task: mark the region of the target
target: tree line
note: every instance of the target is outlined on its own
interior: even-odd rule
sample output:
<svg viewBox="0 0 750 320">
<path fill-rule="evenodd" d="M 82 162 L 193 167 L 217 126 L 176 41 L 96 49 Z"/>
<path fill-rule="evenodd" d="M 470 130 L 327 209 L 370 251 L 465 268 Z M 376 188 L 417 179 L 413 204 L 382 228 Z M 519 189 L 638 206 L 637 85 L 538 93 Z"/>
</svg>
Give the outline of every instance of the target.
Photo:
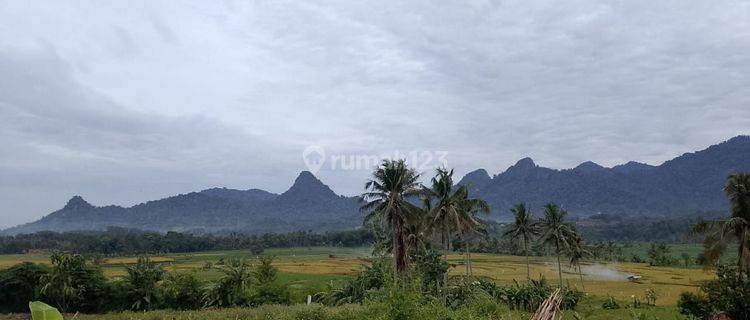
<svg viewBox="0 0 750 320">
<path fill-rule="evenodd" d="M 217 250 L 248 249 L 258 254 L 265 248 L 280 248 L 314 246 L 331 246 L 352 247 L 369 245 L 375 240 L 371 231 L 364 229 L 319 233 L 304 231 L 284 233 L 269 233 L 261 235 L 251 235 L 235 233 L 224 235 L 197 235 L 175 232 L 160 233 L 118 228 L 111 228 L 103 232 L 68 232 L 60 233 L 49 231 L 11 236 L 0 237 L 0 254 L 18 254 L 43 250 L 53 250 L 84 254 L 125 255 L 168 253 L 178 253 Z"/>
</svg>

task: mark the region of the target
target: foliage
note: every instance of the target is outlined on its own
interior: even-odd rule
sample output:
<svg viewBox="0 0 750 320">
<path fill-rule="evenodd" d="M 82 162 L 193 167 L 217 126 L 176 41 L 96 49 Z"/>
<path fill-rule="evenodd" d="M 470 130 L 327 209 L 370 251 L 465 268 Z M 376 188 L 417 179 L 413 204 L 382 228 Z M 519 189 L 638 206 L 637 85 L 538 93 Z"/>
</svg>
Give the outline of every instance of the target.
<svg viewBox="0 0 750 320">
<path fill-rule="evenodd" d="M 343 286 L 334 287 L 330 286 L 327 291 L 321 292 L 314 295 L 315 301 L 328 305 L 339 305 L 353 303 L 359 303 L 363 302 L 370 291 L 380 289 L 384 287 L 390 276 L 388 265 L 388 261 L 384 260 L 377 260 L 370 266 L 366 265 L 362 267 L 362 271 L 355 277 L 345 282 Z"/>
<path fill-rule="evenodd" d="M 541 241 L 545 244 L 552 247 L 555 251 L 557 258 L 559 280 L 559 284 L 561 288 L 563 287 L 562 268 L 560 260 L 560 256 L 569 246 L 575 233 L 573 226 L 569 222 L 565 221 L 568 212 L 553 203 L 545 204 L 545 216 L 540 220 L 539 224 L 542 231 Z"/>
<path fill-rule="evenodd" d="M 364 246 L 373 243 L 373 235 L 370 230 L 364 229 L 319 233 L 300 231 L 285 233 L 267 233 L 262 235 L 244 234 L 214 235 L 199 235 L 175 232 L 159 233 L 111 227 L 104 232 L 67 232 L 61 233 L 46 231 L 30 234 L 23 234 L 12 236 L 0 236 L 0 254 L 19 254 L 34 250 L 54 250 L 92 255 L 129 255 L 167 253 L 176 253 L 249 248 L 254 255 L 260 255 L 265 248 L 280 248 L 322 246 L 342 246 L 347 247 Z"/>
<path fill-rule="evenodd" d="M 514 217 L 514 223 L 510 225 L 503 235 L 507 237 L 511 237 L 515 239 L 521 239 L 523 242 L 523 252 L 526 257 L 527 279 L 530 281 L 531 277 L 529 259 L 530 252 L 529 251 L 529 244 L 541 233 L 538 222 L 534 220 L 531 210 L 527 208 L 524 203 L 519 203 L 510 210 Z"/>
<path fill-rule="evenodd" d="M 89 266 L 82 255 L 55 252 L 51 257 L 52 267 L 49 273 L 43 275 L 40 279 L 42 286 L 40 290 L 41 297 L 47 301 L 52 302 L 54 306 L 64 312 L 72 312 L 76 311 L 89 312 L 100 310 L 107 298 L 108 289 L 105 277 L 99 268 Z"/>
<path fill-rule="evenodd" d="M 652 266 L 668 266 L 674 264 L 675 260 L 671 255 L 669 246 L 664 243 L 652 243 L 648 253 L 649 264 Z"/>
<path fill-rule="evenodd" d="M 544 300 L 548 298 L 553 291 L 553 289 L 545 279 L 541 278 L 540 280 L 532 280 L 525 284 L 520 284 L 516 282 L 511 286 L 501 288 L 500 293 L 500 299 L 506 303 L 510 308 L 531 311 L 535 310 Z M 561 307 L 564 309 L 573 309 L 583 297 L 583 293 L 574 289 L 563 288 L 561 293 L 563 297 Z"/>
<path fill-rule="evenodd" d="M 259 258 L 259 264 L 253 272 L 253 277 L 254 275 L 256 281 L 259 285 L 263 285 L 273 283 L 277 278 L 278 269 L 272 265 L 274 257 L 270 256 L 263 256 Z"/>
<path fill-rule="evenodd" d="M 746 274 L 738 272 L 738 267 L 719 266 L 716 271 L 718 279 L 702 284 L 700 289 L 701 293 L 700 295 L 686 293 L 681 295 L 678 304 L 680 308 L 681 312 L 700 318 L 721 311 L 726 312 L 733 320 L 746 320 L 750 319 L 750 314 L 746 312 L 750 309 L 750 277 Z"/>
<path fill-rule="evenodd" d="M 360 209 L 368 213 L 364 221 L 376 221 L 389 229 L 393 242 L 392 250 L 394 258 L 394 273 L 403 274 L 408 266 L 406 230 L 408 222 L 415 216 L 419 215 L 420 210 L 407 200 L 420 194 L 420 190 L 418 180 L 420 176 L 414 169 L 407 166 L 405 160 L 383 160 L 378 168 L 373 172 L 372 177 L 365 185 L 366 192 L 362 194 L 360 200 L 364 203 Z"/>
<path fill-rule="evenodd" d="M 43 265 L 25 262 L 0 271 L 0 302 L 0 313 L 17 312 L 28 311 L 28 302 L 36 300 L 38 291 L 40 284 L 40 278 L 49 272 L 49 268 Z"/>
<path fill-rule="evenodd" d="M 414 262 L 414 272 L 420 277 L 422 281 L 421 285 L 424 292 L 437 297 L 440 293 L 440 284 L 447 273 L 449 266 L 445 260 L 441 258 L 442 256 L 439 251 L 432 249 L 428 249 L 412 255 L 412 259 Z"/>
<path fill-rule="evenodd" d="M 189 273 L 171 272 L 166 275 L 161 285 L 161 291 L 162 305 L 168 308 L 182 310 L 191 310 L 198 309 L 203 306 L 202 296 L 204 284 L 198 279 L 194 273 Z"/>
<path fill-rule="evenodd" d="M 222 274 L 221 278 L 217 281 L 209 284 L 204 291 L 204 301 L 206 306 L 215 306 L 219 307 L 243 305 L 247 304 L 248 300 L 247 288 L 252 276 L 249 265 L 243 260 L 231 259 L 224 265 L 217 267 Z"/>
<path fill-rule="evenodd" d="M 126 275 L 123 279 L 127 285 L 127 298 L 130 303 L 130 308 L 134 310 L 149 310 L 156 302 L 156 288 L 157 282 L 161 281 L 164 274 L 162 266 L 153 262 L 147 257 L 139 257 L 135 264 L 126 267 Z"/>
<path fill-rule="evenodd" d="M 644 298 L 647 304 L 651 305 L 655 305 L 658 297 L 658 295 L 654 289 L 650 288 L 648 289 L 647 289 L 645 293 Z"/>
<path fill-rule="evenodd" d="M 285 286 L 281 285 L 276 282 L 277 278 L 278 269 L 272 265 L 274 258 L 270 256 L 264 256 L 259 258 L 259 264 L 252 273 L 255 281 L 256 286 L 249 297 L 248 303 L 253 306 L 256 306 L 264 304 L 288 304 L 291 302 L 289 290 Z"/>
<path fill-rule="evenodd" d="M 613 310 L 621 308 L 619 304 L 612 296 L 608 297 L 602 305 L 602 308 L 606 310 Z"/>
<path fill-rule="evenodd" d="M 737 243 L 737 260 L 738 272 L 747 274 L 746 273 L 750 272 L 750 173 L 737 173 L 728 177 L 725 189 L 726 194 L 730 201 L 730 210 L 731 216 L 725 220 L 701 221 L 694 226 L 692 232 L 696 234 L 700 234 L 705 235 L 704 242 L 704 255 L 706 264 L 710 266 L 717 263 L 719 259 L 729 246 L 730 243 Z"/>
</svg>

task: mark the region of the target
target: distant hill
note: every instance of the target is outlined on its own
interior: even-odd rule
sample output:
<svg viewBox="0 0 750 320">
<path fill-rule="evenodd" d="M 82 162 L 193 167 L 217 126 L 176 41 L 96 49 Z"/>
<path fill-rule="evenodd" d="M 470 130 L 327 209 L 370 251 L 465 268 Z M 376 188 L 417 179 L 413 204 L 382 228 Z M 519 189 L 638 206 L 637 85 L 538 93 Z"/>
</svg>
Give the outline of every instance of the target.
<svg viewBox="0 0 750 320">
<path fill-rule="evenodd" d="M 220 232 L 235 231 L 251 233 L 282 232 L 301 230 L 324 231 L 356 228 L 361 225 L 361 215 L 356 198 L 339 196 L 309 172 L 302 172 L 288 190 L 280 195 L 256 189 L 240 190 L 216 188 L 184 194 L 139 204 L 129 208 L 117 206 L 94 207 L 79 196 L 72 197 L 63 208 L 52 213 L 35 222 L 17 226 L 3 231 L 4 234 L 28 233 L 45 230 L 61 231 L 90 230 L 104 230 L 110 226 L 158 231 L 177 231 Z"/>
<path fill-rule="evenodd" d="M 544 203 L 554 202 L 562 206 L 575 216 L 588 216 L 594 214 L 668 216 L 727 210 L 728 203 L 723 191 L 727 175 L 738 172 L 750 172 L 750 136 L 739 136 L 695 153 L 687 153 L 657 166 L 631 162 L 608 169 L 588 160 L 573 169 L 556 170 L 537 166 L 531 158 L 523 158 L 503 172 L 491 177 L 484 168 L 468 173 L 458 184 L 469 185 L 473 195 L 485 199 L 492 208 L 491 218 L 495 220 L 509 220 L 508 208 L 519 202 L 527 202 L 539 216 Z M 276 194 L 257 189 L 241 190 L 214 188 L 147 202 L 127 208 L 118 206 L 94 207 L 78 196 L 74 197 L 62 208 L 34 222 L 3 230 L 4 234 L 28 233 L 45 230 L 62 231 L 85 230 L 103 230 L 110 226 L 158 231 L 242 232 L 257 233 L 303 230 L 321 231 L 351 229 L 361 225 L 362 216 L 356 198 L 339 196 L 309 172 L 301 172 L 287 192 Z"/>
<path fill-rule="evenodd" d="M 600 213 L 622 215 L 659 215 L 664 216 L 723 210 L 728 209 L 728 202 L 723 190 L 728 175 L 739 172 L 750 172 L 750 136 L 739 136 L 697 152 L 684 154 L 657 166 L 653 166 L 632 161 L 612 168 L 606 168 L 589 161 L 582 163 L 573 169 L 557 170 L 537 166 L 530 157 L 522 159 L 505 171 L 491 178 L 481 169 L 467 174 L 458 184 L 470 185 L 474 195 L 486 200 L 493 210 L 494 219 L 509 219 L 508 210 L 514 203 L 526 202 L 540 215 L 543 204 L 554 202 L 562 206 L 574 215 L 590 215 Z"/>
</svg>

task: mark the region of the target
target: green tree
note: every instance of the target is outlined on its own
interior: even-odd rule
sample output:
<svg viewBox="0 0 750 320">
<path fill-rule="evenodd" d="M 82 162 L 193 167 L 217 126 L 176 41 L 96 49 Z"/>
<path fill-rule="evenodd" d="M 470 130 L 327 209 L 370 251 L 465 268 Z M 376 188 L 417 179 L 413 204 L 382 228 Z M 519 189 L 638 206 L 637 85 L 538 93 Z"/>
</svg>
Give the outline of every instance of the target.
<svg viewBox="0 0 750 320">
<path fill-rule="evenodd" d="M 465 248 L 467 277 L 472 274 L 472 267 L 470 244 L 470 240 L 473 235 L 480 234 L 484 223 L 476 216 L 480 213 L 485 214 L 490 214 L 490 207 L 484 200 L 470 197 L 468 187 L 460 187 L 457 192 L 458 197 L 459 209 L 456 221 L 455 229 L 462 240 Z"/>
<path fill-rule="evenodd" d="M 727 196 L 730 202 L 730 218 L 726 220 L 704 221 L 700 222 L 694 226 L 692 232 L 705 235 L 703 243 L 705 260 L 708 265 L 715 265 L 721 256 L 726 250 L 731 242 L 736 242 L 738 246 L 737 259 L 738 273 L 747 274 L 750 267 L 750 173 L 738 173 L 729 176 L 725 190 Z"/>
<path fill-rule="evenodd" d="M 124 280 L 127 285 L 128 291 L 127 295 L 128 299 L 131 304 L 130 308 L 136 310 L 146 310 L 151 309 L 156 302 L 157 283 L 163 278 L 164 271 L 162 266 L 153 262 L 147 257 L 138 257 L 137 262 L 133 265 L 127 266 Z"/>
<path fill-rule="evenodd" d="M 553 203 L 550 203 L 544 206 L 545 216 L 540 221 L 540 227 L 542 231 L 542 242 L 551 246 L 555 249 L 558 267 L 558 272 L 560 287 L 564 287 L 563 283 L 560 257 L 570 245 L 574 231 L 573 226 L 564 220 L 568 212 Z"/>
<path fill-rule="evenodd" d="M 80 311 L 98 311 L 106 297 L 106 280 L 100 269 L 87 265 L 84 257 L 78 254 L 71 254 L 55 252 L 51 256 L 52 267 L 49 272 L 40 278 L 41 286 L 40 293 L 43 299 L 52 303 L 63 312 Z"/>
<path fill-rule="evenodd" d="M 509 210 L 514 216 L 514 223 L 510 225 L 508 229 L 504 234 L 504 236 L 509 236 L 515 239 L 521 239 L 523 243 L 524 254 L 526 258 L 527 274 L 527 281 L 531 280 L 530 274 L 529 247 L 530 242 L 540 234 L 539 224 L 534 219 L 531 210 L 528 209 L 524 203 L 519 203 Z"/>
<path fill-rule="evenodd" d="M 260 256 L 259 259 L 259 264 L 253 272 L 253 275 L 258 284 L 263 285 L 267 284 L 272 283 L 277 279 L 278 270 L 272 265 L 274 257 L 270 256 Z"/>
<path fill-rule="evenodd" d="M 252 280 L 252 274 L 249 266 L 245 260 L 231 259 L 226 264 L 217 267 L 222 274 L 221 278 L 217 281 L 208 285 L 204 293 L 204 297 L 205 305 L 210 306 L 235 306 L 247 303 L 247 290 L 249 282 Z"/>
<path fill-rule="evenodd" d="M 585 291 L 584 279 L 582 274 L 581 261 L 586 257 L 592 254 L 586 249 L 584 243 L 583 238 L 578 232 L 574 232 L 571 236 L 568 248 L 568 254 L 570 258 L 570 266 L 575 268 L 578 271 L 582 288 Z"/>
<path fill-rule="evenodd" d="M 416 197 L 422 193 L 418 183 L 419 175 L 414 169 L 408 167 L 404 160 L 383 160 L 379 167 L 373 173 L 373 177 L 365 185 L 366 192 L 362 194 L 360 199 L 364 203 L 361 208 L 367 215 L 365 221 L 376 221 L 390 229 L 393 244 L 392 249 L 394 257 L 394 280 L 408 268 L 408 260 L 406 234 L 406 224 L 418 214 L 419 209 L 408 201 L 409 198 Z"/>
</svg>

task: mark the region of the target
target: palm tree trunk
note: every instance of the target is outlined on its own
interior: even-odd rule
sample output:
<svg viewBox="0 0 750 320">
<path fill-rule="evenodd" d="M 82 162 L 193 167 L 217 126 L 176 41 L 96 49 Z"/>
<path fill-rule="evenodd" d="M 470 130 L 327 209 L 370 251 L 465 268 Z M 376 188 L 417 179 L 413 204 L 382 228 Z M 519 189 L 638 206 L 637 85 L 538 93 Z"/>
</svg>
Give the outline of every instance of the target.
<svg viewBox="0 0 750 320">
<path fill-rule="evenodd" d="M 582 289 L 585 293 L 585 288 L 584 281 L 582 273 L 582 270 L 580 264 L 578 264 L 578 270 L 582 287 Z"/>
<path fill-rule="evenodd" d="M 559 242 L 556 242 L 556 251 L 558 268 L 558 272 L 559 278 L 560 288 L 563 288 L 563 284 L 561 268 L 560 255 L 560 251 Z"/>
<path fill-rule="evenodd" d="M 466 260 L 466 276 L 468 277 L 470 273 L 470 261 L 468 244 L 465 239 L 464 241 Z"/>
<path fill-rule="evenodd" d="M 530 274 L 530 265 L 528 247 L 528 242 L 526 238 L 525 237 L 523 238 L 524 242 L 524 250 L 526 258 L 527 274 L 527 281 L 529 282 L 531 281 Z"/>
<path fill-rule="evenodd" d="M 396 221 L 396 232 L 395 236 L 396 242 L 395 241 L 396 246 L 394 250 L 396 254 L 395 261 L 396 267 L 396 271 L 397 275 L 401 275 L 408 268 L 408 263 L 406 255 L 406 245 L 405 238 L 403 221 L 399 220 Z"/>
<path fill-rule="evenodd" d="M 742 233 L 742 237 L 739 242 L 739 251 L 738 272 L 743 275 L 748 273 L 748 270 L 750 262 L 750 249 L 748 241 L 749 241 L 747 232 L 749 227 L 745 226 Z"/>
</svg>

